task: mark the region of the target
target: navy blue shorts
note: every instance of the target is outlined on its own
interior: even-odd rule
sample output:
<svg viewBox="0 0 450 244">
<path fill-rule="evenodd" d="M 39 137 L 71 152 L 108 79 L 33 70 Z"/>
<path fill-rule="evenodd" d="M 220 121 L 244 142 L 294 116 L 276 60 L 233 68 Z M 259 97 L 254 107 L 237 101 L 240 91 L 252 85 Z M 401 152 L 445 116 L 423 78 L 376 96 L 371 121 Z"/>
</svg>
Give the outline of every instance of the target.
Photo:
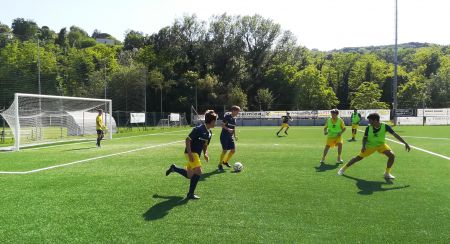
<svg viewBox="0 0 450 244">
<path fill-rule="evenodd" d="M 235 143 L 233 137 L 230 135 L 222 135 L 221 133 L 220 140 L 222 147 L 223 150 L 228 150 L 235 149 Z"/>
</svg>

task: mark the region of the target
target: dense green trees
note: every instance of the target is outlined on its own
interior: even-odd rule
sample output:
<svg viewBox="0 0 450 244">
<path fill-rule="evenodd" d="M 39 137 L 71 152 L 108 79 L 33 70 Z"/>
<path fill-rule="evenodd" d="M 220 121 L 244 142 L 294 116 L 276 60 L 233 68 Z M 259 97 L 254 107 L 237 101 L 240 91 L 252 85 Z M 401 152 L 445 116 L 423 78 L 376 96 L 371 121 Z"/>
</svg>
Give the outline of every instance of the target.
<svg viewBox="0 0 450 244">
<path fill-rule="evenodd" d="M 392 105 L 393 59 L 392 46 L 359 48 L 351 48 L 328 52 L 310 50 L 297 44 L 297 39 L 291 32 L 282 30 L 280 25 L 259 15 L 249 16 L 232 16 L 224 14 L 212 17 L 208 23 L 200 20 L 194 15 L 175 20 L 173 24 L 150 35 L 134 30 L 127 31 L 123 45 L 109 34 L 96 30 L 90 35 L 80 27 L 73 26 L 68 29 L 64 28 L 56 32 L 45 26 L 39 27 L 34 21 L 16 18 L 10 27 L 0 22 L 0 108 L 9 106 L 14 92 L 38 93 L 38 79 L 41 80 L 42 93 L 73 96 L 106 97 L 113 99 L 114 110 L 146 111 L 187 111 L 191 105 L 215 108 L 236 104 L 250 110 L 268 109 L 285 110 L 295 109 L 364 108 L 384 108 Z M 399 46 L 398 100 L 400 108 L 435 107 L 450 107 L 450 47 L 426 44 L 412 43 Z M 115 45 L 97 44 L 94 38 L 105 38 L 113 40 Z"/>
</svg>

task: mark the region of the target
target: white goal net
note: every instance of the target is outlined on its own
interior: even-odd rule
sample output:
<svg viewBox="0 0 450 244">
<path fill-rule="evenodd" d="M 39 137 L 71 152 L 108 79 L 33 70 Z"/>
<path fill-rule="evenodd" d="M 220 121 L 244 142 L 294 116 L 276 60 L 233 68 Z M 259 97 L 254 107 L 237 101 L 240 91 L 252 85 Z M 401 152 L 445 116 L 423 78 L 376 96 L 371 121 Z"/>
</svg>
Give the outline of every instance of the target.
<svg viewBox="0 0 450 244">
<path fill-rule="evenodd" d="M 0 114 L 8 124 L 13 134 L 15 144 L 14 149 L 18 151 L 21 147 L 70 140 L 96 138 L 96 118 L 98 114 L 98 110 L 103 110 L 103 122 L 107 130 L 106 137 L 112 140 L 112 134 L 117 130 L 115 122 L 111 115 L 112 103 L 110 99 L 99 99 L 75 97 L 56 96 L 16 93 L 13 104 L 7 109 Z"/>
</svg>

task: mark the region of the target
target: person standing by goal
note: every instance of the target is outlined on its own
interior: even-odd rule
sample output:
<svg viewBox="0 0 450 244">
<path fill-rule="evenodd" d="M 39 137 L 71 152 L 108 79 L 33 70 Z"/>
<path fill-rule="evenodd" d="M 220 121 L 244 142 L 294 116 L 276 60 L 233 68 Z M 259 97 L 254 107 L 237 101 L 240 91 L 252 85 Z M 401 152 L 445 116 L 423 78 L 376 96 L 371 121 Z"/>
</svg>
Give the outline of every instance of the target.
<svg viewBox="0 0 450 244">
<path fill-rule="evenodd" d="M 96 123 L 97 139 L 96 146 L 100 148 L 101 146 L 100 144 L 102 139 L 104 138 L 104 131 L 106 128 L 103 123 L 103 119 L 102 116 L 103 112 L 100 108 L 98 111 L 98 115 L 96 118 Z"/>
</svg>

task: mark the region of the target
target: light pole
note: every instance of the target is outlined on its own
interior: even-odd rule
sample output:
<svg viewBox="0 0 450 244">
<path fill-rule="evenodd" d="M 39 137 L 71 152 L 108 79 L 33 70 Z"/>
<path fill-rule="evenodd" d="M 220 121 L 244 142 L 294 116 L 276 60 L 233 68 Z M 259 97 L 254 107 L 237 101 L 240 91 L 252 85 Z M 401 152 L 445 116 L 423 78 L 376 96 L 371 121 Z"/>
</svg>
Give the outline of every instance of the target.
<svg viewBox="0 0 450 244">
<path fill-rule="evenodd" d="M 398 32 L 398 0 L 395 0 L 395 36 L 394 55 L 394 71 L 393 90 L 393 113 L 394 125 L 398 124 L 397 123 L 396 108 L 397 110 L 397 73 L 398 59 L 397 54 L 398 46 L 397 48 Z"/>
</svg>

